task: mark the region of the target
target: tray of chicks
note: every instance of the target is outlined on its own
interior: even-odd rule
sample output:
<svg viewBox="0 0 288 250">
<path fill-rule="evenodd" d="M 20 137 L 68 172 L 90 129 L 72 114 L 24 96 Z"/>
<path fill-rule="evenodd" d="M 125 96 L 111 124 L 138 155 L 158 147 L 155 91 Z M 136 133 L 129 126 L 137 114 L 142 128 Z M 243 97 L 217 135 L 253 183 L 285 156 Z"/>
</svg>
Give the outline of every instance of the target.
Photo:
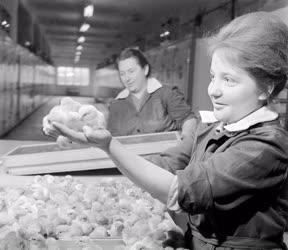
<svg viewBox="0 0 288 250">
<path fill-rule="evenodd" d="M 128 179 L 104 178 L 92 185 L 87 185 L 70 176 L 56 176 L 46 175 L 34 177 L 34 181 L 22 187 L 1 187 L 0 192 L 0 246 L 9 246 L 3 249 L 83 249 L 87 250 L 94 249 L 128 250 L 135 249 L 148 249 L 153 250 L 162 249 L 162 241 L 166 239 L 168 230 L 179 230 L 169 216 L 164 205 L 133 184 Z"/>
</svg>

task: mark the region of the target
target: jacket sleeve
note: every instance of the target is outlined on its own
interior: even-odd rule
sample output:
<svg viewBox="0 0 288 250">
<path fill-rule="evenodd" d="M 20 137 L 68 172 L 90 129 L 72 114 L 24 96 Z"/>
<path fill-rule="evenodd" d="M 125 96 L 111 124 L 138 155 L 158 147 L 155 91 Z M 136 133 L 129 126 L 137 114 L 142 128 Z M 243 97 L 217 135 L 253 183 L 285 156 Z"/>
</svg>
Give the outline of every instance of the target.
<svg viewBox="0 0 288 250">
<path fill-rule="evenodd" d="M 196 116 L 195 115 L 192 111 L 190 106 L 188 105 L 182 92 L 181 93 L 177 86 L 173 86 L 172 88 L 171 86 L 167 92 L 166 99 L 167 109 L 168 113 L 172 119 L 176 122 L 177 128 L 177 129 L 181 129 L 184 122 L 188 119 L 194 118 Z"/>
<path fill-rule="evenodd" d="M 197 121 L 198 122 L 193 124 L 193 128 L 191 127 L 190 133 L 187 133 L 187 137 L 186 135 L 181 141 L 180 140 L 177 146 L 170 148 L 165 151 L 161 152 L 160 154 L 147 156 L 146 159 L 163 168 L 169 171 L 174 174 L 176 174 L 177 170 L 180 170 L 186 168 L 186 167 L 189 163 L 193 150 L 194 142 L 196 137 L 197 129 L 200 123 Z"/>
<path fill-rule="evenodd" d="M 197 162 L 192 162 L 183 170 L 177 171 L 178 179 L 178 203 L 182 209 L 192 214 L 199 214 L 213 208 L 225 212 L 255 201 L 256 197 L 273 197 L 280 189 L 285 180 L 287 173 L 287 151 L 274 141 L 263 137 L 248 135 L 245 138 L 239 139 L 224 152 L 216 153 L 209 159 Z"/>
<path fill-rule="evenodd" d="M 109 112 L 108 117 L 107 128 L 109 131 L 113 136 L 118 136 L 122 135 L 119 130 L 119 128 L 121 124 L 119 124 L 118 111 L 117 113 L 115 109 L 117 106 L 117 100 L 113 100 L 115 101 L 112 101 L 109 107 Z"/>
</svg>

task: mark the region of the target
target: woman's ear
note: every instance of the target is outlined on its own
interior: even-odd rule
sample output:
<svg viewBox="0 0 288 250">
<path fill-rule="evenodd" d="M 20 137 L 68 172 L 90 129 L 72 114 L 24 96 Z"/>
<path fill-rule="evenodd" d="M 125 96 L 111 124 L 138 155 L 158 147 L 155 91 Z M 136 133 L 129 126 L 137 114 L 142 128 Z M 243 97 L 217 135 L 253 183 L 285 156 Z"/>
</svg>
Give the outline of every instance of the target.
<svg viewBox="0 0 288 250">
<path fill-rule="evenodd" d="M 269 85 L 267 91 L 265 91 L 261 92 L 261 93 L 258 98 L 259 100 L 263 101 L 268 99 L 272 93 L 274 89 L 274 83 L 273 85 Z"/>
<path fill-rule="evenodd" d="M 148 76 L 149 70 L 149 65 L 145 65 L 144 68 L 145 77 L 146 76 Z"/>
<path fill-rule="evenodd" d="M 268 94 L 266 92 L 262 92 L 259 96 L 258 98 L 260 101 L 264 101 L 268 99 Z"/>
</svg>

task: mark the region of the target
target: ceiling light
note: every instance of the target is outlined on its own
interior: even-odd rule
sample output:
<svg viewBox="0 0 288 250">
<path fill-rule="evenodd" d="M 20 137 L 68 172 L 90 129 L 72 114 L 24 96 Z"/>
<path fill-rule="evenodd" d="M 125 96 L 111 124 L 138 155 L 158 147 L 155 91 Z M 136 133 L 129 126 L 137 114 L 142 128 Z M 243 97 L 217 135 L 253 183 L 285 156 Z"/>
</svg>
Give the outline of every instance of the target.
<svg viewBox="0 0 288 250">
<path fill-rule="evenodd" d="M 77 63 L 80 59 L 80 57 L 75 57 L 74 62 Z"/>
<path fill-rule="evenodd" d="M 85 37 L 84 36 L 80 36 L 77 41 L 79 42 L 77 43 L 84 43 L 85 41 Z"/>
<path fill-rule="evenodd" d="M 83 48 L 83 46 L 82 45 L 78 45 L 76 48 L 76 50 L 82 50 Z"/>
<path fill-rule="evenodd" d="M 94 9 L 94 5 L 92 4 L 87 5 L 84 9 L 84 17 L 92 17 L 93 15 Z"/>
<path fill-rule="evenodd" d="M 81 51 L 76 51 L 75 55 L 81 55 Z"/>
<path fill-rule="evenodd" d="M 26 40 L 24 44 L 26 47 L 27 45 L 27 47 L 31 45 L 31 42 Z"/>
<path fill-rule="evenodd" d="M 80 28 L 80 32 L 85 32 L 90 28 L 90 24 L 86 23 L 83 23 Z"/>
<path fill-rule="evenodd" d="M 160 37 L 166 37 L 170 35 L 170 32 L 168 30 L 160 34 Z"/>
<path fill-rule="evenodd" d="M 4 19 L 1 23 L 3 26 L 7 24 L 7 21 L 5 20 Z"/>
</svg>

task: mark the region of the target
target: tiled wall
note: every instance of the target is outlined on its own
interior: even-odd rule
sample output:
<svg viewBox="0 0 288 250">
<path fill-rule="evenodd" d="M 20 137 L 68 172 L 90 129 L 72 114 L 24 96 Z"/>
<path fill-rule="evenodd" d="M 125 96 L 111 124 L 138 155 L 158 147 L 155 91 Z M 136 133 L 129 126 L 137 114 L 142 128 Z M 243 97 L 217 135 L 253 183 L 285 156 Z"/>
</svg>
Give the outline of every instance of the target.
<svg viewBox="0 0 288 250">
<path fill-rule="evenodd" d="M 0 31 L 0 137 L 11 129 L 47 100 L 50 97 L 39 94 L 45 92 L 44 87 L 55 83 L 55 72 L 54 67 L 46 64 L 33 54 L 26 49 L 14 43 L 5 33 Z"/>
</svg>

